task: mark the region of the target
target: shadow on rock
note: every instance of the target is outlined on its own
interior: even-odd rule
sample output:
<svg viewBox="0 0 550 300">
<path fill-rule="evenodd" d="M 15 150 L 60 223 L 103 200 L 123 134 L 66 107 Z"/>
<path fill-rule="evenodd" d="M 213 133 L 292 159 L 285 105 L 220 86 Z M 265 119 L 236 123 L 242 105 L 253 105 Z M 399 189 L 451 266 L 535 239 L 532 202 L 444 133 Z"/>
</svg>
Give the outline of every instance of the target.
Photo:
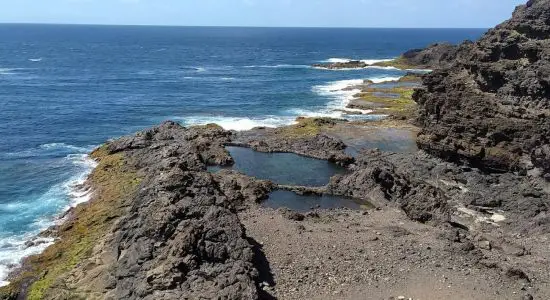
<svg viewBox="0 0 550 300">
<path fill-rule="evenodd" d="M 259 282 L 259 286 L 258 290 L 259 294 L 259 299 L 265 300 L 278 299 L 270 294 L 269 288 L 275 286 L 275 282 L 269 261 L 267 259 L 263 251 L 263 246 L 254 239 L 250 237 L 247 237 L 247 241 L 253 246 L 253 250 L 254 254 L 253 262 L 257 269 L 259 273 L 258 282 Z"/>
</svg>

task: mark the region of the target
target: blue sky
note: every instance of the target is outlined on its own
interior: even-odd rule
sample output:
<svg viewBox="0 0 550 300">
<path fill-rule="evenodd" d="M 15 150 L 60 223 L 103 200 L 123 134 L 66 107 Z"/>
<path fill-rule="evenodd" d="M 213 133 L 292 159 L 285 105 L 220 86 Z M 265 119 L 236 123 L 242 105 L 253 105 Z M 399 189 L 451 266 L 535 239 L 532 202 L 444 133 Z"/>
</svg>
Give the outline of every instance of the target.
<svg viewBox="0 0 550 300">
<path fill-rule="evenodd" d="M 0 0 L 0 23 L 55 23 L 100 24 L 223 26 L 285 26 L 308 27 L 464 27 L 484 28 L 491 27 L 508 18 L 516 5 L 523 4 L 527 0 Z"/>
</svg>

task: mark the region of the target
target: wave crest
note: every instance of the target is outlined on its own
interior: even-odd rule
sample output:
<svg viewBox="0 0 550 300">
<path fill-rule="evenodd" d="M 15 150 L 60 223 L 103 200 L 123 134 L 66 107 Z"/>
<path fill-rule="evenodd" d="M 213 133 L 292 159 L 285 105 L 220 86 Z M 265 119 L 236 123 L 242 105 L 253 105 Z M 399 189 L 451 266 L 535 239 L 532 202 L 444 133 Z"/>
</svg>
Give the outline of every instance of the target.
<svg viewBox="0 0 550 300">
<path fill-rule="evenodd" d="M 91 191 L 83 186 L 86 179 L 90 173 L 98 164 L 85 154 L 70 154 L 63 159 L 68 163 L 78 167 L 79 172 L 68 180 L 62 183 L 55 185 L 43 194 L 37 198 L 19 202 L 11 202 L 1 207 L 3 211 L 8 213 L 12 212 L 15 214 L 24 210 L 25 215 L 20 215 L 23 219 L 32 216 L 42 216 L 35 220 L 31 227 L 31 231 L 22 235 L 0 236 L 0 286 L 4 286 L 10 283 L 6 279 L 10 272 L 19 266 L 22 259 L 31 255 L 39 254 L 54 242 L 54 239 L 37 237 L 37 234 L 53 225 L 58 224 L 60 220 L 53 217 L 44 217 L 44 206 L 59 208 L 60 213 L 81 203 L 89 201 L 91 196 Z M 46 144 L 45 147 L 64 147 L 60 144 Z"/>
<path fill-rule="evenodd" d="M 307 65 L 301 65 L 283 64 L 279 64 L 275 65 L 252 65 L 244 66 L 244 68 L 265 68 L 284 69 L 300 69 L 311 68 L 311 66 Z"/>
<path fill-rule="evenodd" d="M 182 118 L 172 118 L 186 126 L 201 125 L 211 124 L 213 123 L 218 125 L 227 130 L 233 130 L 240 131 L 249 130 L 256 127 L 268 127 L 273 128 L 286 125 L 289 125 L 295 122 L 295 117 L 289 116 L 290 117 L 274 116 L 267 116 L 259 118 L 236 117 L 214 116 L 192 116 L 194 117 Z"/>
</svg>

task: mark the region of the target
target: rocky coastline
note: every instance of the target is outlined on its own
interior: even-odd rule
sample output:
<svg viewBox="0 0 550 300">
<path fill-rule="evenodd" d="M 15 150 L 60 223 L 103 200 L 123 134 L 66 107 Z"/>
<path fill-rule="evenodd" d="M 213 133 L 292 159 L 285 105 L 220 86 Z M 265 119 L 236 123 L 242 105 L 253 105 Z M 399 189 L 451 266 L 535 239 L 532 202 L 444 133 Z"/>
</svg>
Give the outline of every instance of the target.
<svg viewBox="0 0 550 300">
<path fill-rule="evenodd" d="M 421 49 L 413 49 L 406 52 L 394 59 L 381 60 L 381 61 L 369 63 L 361 60 L 352 60 L 345 62 L 335 62 L 314 64 L 313 67 L 315 68 L 331 70 L 356 69 L 361 69 L 371 67 L 379 67 L 394 68 L 404 70 L 431 70 L 435 68 L 440 68 L 450 66 L 457 56 L 459 51 L 462 46 L 453 45 L 448 43 L 436 43 Z M 471 43 L 469 40 L 464 43 L 466 45 Z"/>
<path fill-rule="evenodd" d="M 106 143 L 89 155 L 99 163 L 85 184 L 92 192 L 92 199 L 67 213 L 65 222 L 41 234 L 57 241 L 42 254 L 27 258 L 20 269 L 11 275 L 9 286 L 0 288 L 0 299 L 367 299 L 550 299 L 550 121 L 548 61 L 550 45 L 550 0 L 532 0 L 516 9 L 512 18 L 491 30 L 477 42 L 459 45 L 435 44 L 424 50 L 411 50 L 386 67 L 434 69 L 432 73 L 421 76 L 411 74 L 383 88 L 369 81 L 350 90 L 360 90 L 347 107 L 386 117 L 377 121 L 351 121 L 322 118 L 301 118 L 293 125 L 277 128 L 257 128 L 243 132 L 228 131 L 214 124 L 186 128 L 170 120 L 150 129 Z M 347 172 L 333 176 L 325 186 L 285 185 L 248 176 L 234 170 L 208 171 L 211 166 L 226 167 L 235 163 L 226 146 L 246 147 L 262 153 L 292 153 L 345 167 Z M 305 213 L 266 207 L 261 204 L 278 188 L 301 194 L 341 196 L 371 205 L 372 209 L 315 209 Z M 380 149 L 364 142 L 387 137 L 389 145 L 404 133 L 415 147 Z"/>
</svg>

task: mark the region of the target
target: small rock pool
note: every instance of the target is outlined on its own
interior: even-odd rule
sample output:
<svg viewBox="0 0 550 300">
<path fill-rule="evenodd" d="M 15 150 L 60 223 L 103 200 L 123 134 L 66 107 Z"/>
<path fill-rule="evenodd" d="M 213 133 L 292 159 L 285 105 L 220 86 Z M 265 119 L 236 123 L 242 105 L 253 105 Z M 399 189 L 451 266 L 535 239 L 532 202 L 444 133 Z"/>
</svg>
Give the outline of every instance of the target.
<svg viewBox="0 0 550 300">
<path fill-rule="evenodd" d="M 309 186 L 315 187 L 327 185 L 333 175 L 345 173 L 346 169 L 330 162 L 301 156 L 290 153 L 266 153 L 258 152 L 248 148 L 231 146 L 226 148 L 230 153 L 236 164 L 227 168 L 232 169 L 253 177 L 264 180 L 269 180 L 277 184 L 286 185 Z M 208 167 L 209 172 L 218 172 L 223 167 Z"/>
</svg>

